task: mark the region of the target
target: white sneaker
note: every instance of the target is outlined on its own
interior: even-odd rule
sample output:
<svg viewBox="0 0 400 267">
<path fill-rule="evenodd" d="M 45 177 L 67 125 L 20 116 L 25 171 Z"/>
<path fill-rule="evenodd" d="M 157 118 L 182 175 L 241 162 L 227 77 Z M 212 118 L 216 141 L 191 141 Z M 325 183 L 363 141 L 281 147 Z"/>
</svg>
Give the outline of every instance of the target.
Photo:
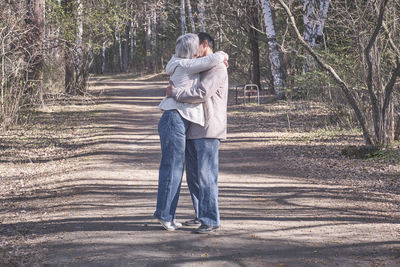
<svg viewBox="0 0 400 267">
<path fill-rule="evenodd" d="M 183 226 L 182 225 L 182 224 L 177 222 L 174 220 L 171 222 L 165 221 L 161 219 L 157 218 L 156 218 L 164 228 L 165 230 L 169 231 L 173 231 Z"/>
<path fill-rule="evenodd" d="M 176 229 L 177 229 L 183 226 L 182 225 L 182 224 L 177 222 L 174 220 L 173 219 L 172 226 Z"/>
</svg>

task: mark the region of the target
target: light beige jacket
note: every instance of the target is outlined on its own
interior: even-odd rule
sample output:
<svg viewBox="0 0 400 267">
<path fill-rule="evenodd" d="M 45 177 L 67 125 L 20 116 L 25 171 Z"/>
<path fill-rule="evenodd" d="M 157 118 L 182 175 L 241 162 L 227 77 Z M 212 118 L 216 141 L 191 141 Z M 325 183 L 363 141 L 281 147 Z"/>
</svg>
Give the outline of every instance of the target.
<svg viewBox="0 0 400 267">
<path fill-rule="evenodd" d="M 187 59 L 176 57 L 175 55 L 171 58 L 166 67 L 166 74 L 171 75 L 170 79 L 174 84 L 174 86 L 181 88 L 190 88 L 197 85 L 199 81 L 199 73 L 209 69 L 224 61 L 224 54 L 217 52 L 202 58 L 192 59 Z M 182 117 L 189 121 L 197 124 L 203 126 L 205 125 L 205 117 L 203 105 L 198 103 L 188 103 L 178 102 L 173 98 L 169 98 L 165 97 L 159 105 L 159 109 L 164 110 L 172 110 L 174 109 L 178 111 Z"/>
<path fill-rule="evenodd" d="M 227 69 L 224 63 L 221 63 L 207 71 L 200 73 L 200 83 L 188 89 L 175 87 L 172 94 L 177 101 L 187 103 L 203 103 L 205 118 L 205 127 L 192 123 L 187 134 L 187 139 L 215 138 L 220 139 L 226 139 L 227 131 L 227 111 L 228 89 L 228 74 Z"/>
</svg>

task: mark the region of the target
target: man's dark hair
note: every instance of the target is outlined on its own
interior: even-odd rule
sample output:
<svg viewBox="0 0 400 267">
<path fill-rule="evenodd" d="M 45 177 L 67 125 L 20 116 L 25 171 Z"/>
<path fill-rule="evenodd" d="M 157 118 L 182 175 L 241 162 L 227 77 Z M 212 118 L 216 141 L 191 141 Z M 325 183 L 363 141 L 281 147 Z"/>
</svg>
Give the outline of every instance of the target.
<svg viewBox="0 0 400 267">
<path fill-rule="evenodd" d="M 207 40 L 210 48 L 213 49 L 214 49 L 214 40 L 211 36 L 210 34 L 203 32 L 202 32 L 198 33 L 198 35 L 200 44 L 204 42 L 203 41 Z"/>
</svg>

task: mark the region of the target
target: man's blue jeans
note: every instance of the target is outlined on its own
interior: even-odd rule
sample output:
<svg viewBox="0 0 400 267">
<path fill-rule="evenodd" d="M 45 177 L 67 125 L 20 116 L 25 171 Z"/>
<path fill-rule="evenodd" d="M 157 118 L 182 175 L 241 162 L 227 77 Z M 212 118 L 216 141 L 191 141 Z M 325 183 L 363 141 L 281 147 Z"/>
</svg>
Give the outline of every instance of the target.
<svg viewBox="0 0 400 267">
<path fill-rule="evenodd" d="M 184 169 L 185 157 L 186 133 L 190 125 L 190 122 L 182 118 L 178 111 L 174 110 L 168 110 L 163 113 L 158 125 L 162 154 L 161 164 L 159 170 L 159 179 L 156 212 L 155 210 L 154 217 L 170 222 L 175 218 L 175 214 L 178 202 L 183 173 Z"/>
<path fill-rule="evenodd" d="M 220 226 L 220 219 L 218 205 L 218 159 L 219 139 L 204 138 L 202 139 L 187 140 L 186 145 L 186 174 L 188 186 L 190 191 L 196 215 L 203 225 L 214 226 Z"/>
</svg>

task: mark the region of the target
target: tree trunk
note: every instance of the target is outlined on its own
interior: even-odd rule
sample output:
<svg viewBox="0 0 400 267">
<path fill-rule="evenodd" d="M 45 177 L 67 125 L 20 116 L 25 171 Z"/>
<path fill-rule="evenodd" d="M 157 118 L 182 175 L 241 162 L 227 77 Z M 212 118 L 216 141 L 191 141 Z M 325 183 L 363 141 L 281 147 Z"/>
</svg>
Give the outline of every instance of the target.
<svg viewBox="0 0 400 267">
<path fill-rule="evenodd" d="M 303 0 L 303 20 L 304 26 L 303 37 L 306 42 L 313 48 L 319 49 L 321 46 L 323 38 L 323 31 L 329 8 L 330 0 L 320 0 L 319 5 L 319 10 L 320 11 L 316 12 L 315 7 L 315 0 Z M 312 58 L 309 54 L 305 59 L 303 67 L 304 72 L 307 72 L 315 70 L 315 63 Z"/>
<path fill-rule="evenodd" d="M 400 139 L 400 115 L 399 117 L 398 115 L 397 120 L 394 133 L 394 140 L 399 141 Z"/>
<path fill-rule="evenodd" d="M 186 24 L 185 7 L 185 0 L 180 0 L 180 8 L 181 24 L 181 33 L 183 36 L 186 32 Z"/>
<path fill-rule="evenodd" d="M 262 4 L 265 24 L 269 50 L 269 58 L 271 69 L 275 94 L 279 100 L 285 97 L 283 90 L 284 90 L 283 77 L 282 73 L 279 53 L 276 39 L 274 23 L 270 4 L 269 0 L 262 0 Z"/>
<path fill-rule="evenodd" d="M 162 14 L 161 19 L 162 33 L 162 37 L 160 41 L 162 42 L 161 57 L 161 68 L 164 69 L 165 67 L 166 46 L 167 40 L 166 35 L 167 37 L 167 25 L 168 17 L 167 6 L 167 2 L 168 1 L 164 0 L 162 2 Z"/>
<path fill-rule="evenodd" d="M 323 32 L 325 24 L 327 17 L 328 12 L 330 3 L 330 0 L 320 0 L 319 13 L 319 21 L 316 33 L 316 38 L 315 43 L 318 49 L 319 47 L 320 49 L 323 39 Z"/>
<path fill-rule="evenodd" d="M 146 72 L 148 73 L 152 73 L 153 68 L 152 68 L 151 41 L 151 20 L 152 22 L 151 16 L 149 13 L 146 17 L 145 30 L 145 45 L 146 53 L 145 57 L 146 65 Z"/>
<path fill-rule="evenodd" d="M 316 36 L 316 20 L 314 4 L 315 6 L 315 0 L 303 0 L 303 26 L 304 24 L 303 36 L 304 40 L 312 47 L 310 48 L 314 48 L 315 44 Z M 311 56 L 310 55 L 306 55 L 303 65 L 303 72 L 309 72 L 315 70 L 315 65 L 313 60 Z"/>
<path fill-rule="evenodd" d="M 101 69 L 101 73 L 103 74 L 105 73 L 106 63 L 106 41 L 104 40 L 102 41 L 101 56 L 101 64 L 102 62 Z"/>
<path fill-rule="evenodd" d="M 73 11 L 72 1 L 66 0 L 64 3 L 64 11 L 68 14 L 74 17 L 76 21 L 75 39 L 73 44 L 69 41 L 66 42 L 66 47 L 64 55 L 65 59 L 65 89 L 66 93 L 73 94 L 81 94 L 85 92 L 86 88 L 88 73 L 87 65 L 85 63 L 85 54 L 83 42 L 83 5 L 82 0 L 75 0 L 76 12 Z"/>
<path fill-rule="evenodd" d="M 304 24 L 303 36 L 304 40 L 313 48 L 314 48 L 315 35 L 316 31 L 316 26 L 315 21 L 316 21 L 314 5 L 315 4 L 315 0 L 303 0 L 303 26 Z"/>
<path fill-rule="evenodd" d="M 191 24 L 191 32 L 194 33 L 195 33 L 196 29 L 195 31 L 195 25 L 193 16 L 192 11 L 190 0 L 185 0 L 187 1 L 187 5 L 188 13 Z"/>
<path fill-rule="evenodd" d="M 158 65 L 157 61 L 158 57 L 157 44 L 157 13 L 154 6 L 153 8 L 152 6 L 151 13 L 151 52 L 153 64 L 153 72 L 157 72 L 158 70 Z"/>
<path fill-rule="evenodd" d="M 252 67 L 251 76 L 250 78 L 252 82 L 253 83 L 258 85 L 261 90 L 260 75 L 259 50 L 258 35 L 258 31 L 257 31 L 253 28 L 259 28 L 258 13 L 257 4 L 258 3 L 254 0 L 252 2 L 252 7 L 248 8 L 249 15 L 248 13 L 249 21 L 249 29 L 248 34 L 251 52 L 252 54 Z"/>
<path fill-rule="evenodd" d="M 76 81 L 77 81 L 75 94 L 76 93 L 82 93 L 85 91 L 86 83 L 84 76 L 85 76 L 84 56 L 83 37 L 83 0 L 77 0 L 77 24 L 76 39 L 75 46 L 76 54 L 75 69 Z"/>
<path fill-rule="evenodd" d="M 199 28 L 201 32 L 205 32 L 205 28 L 206 26 L 204 17 L 205 9 L 205 5 L 204 0 L 200 0 L 198 6 L 198 12 L 199 12 L 198 16 L 199 20 Z"/>
<path fill-rule="evenodd" d="M 117 38 L 118 50 L 118 54 L 119 64 L 120 72 L 123 72 L 123 62 L 122 53 L 122 49 L 121 36 L 119 28 L 117 31 Z"/>
<path fill-rule="evenodd" d="M 65 43 L 64 52 L 64 63 L 65 75 L 64 79 L 65 85 L 65 92 L 67 93 L 71 93 L 71 95 L 74 91 L 75 85 L 74 72 L 75 74 L 74 63 L 75 58 L 74 51 L 74 47 L 73 43 L 69 40 L 68 39 Z M 70 15 L 70 16 L 74 16 L 74 12 L 72 6 L 72 0 L 64 0 L 63 2 L 62 0 L 63 9 L 64 13 Z"/>
<path fill-rule="evenodd" d="M 31 67 L 28 73 L 28 79 L 31 85 L 29 89 L 30 92 L 33 96 L 37 93 L 41 106 L 44 106 L 43 93 L 43 71 L 44 61 L 43 52 L 44 30 L 44 0 L 27 0 L 28 19 L 28 23 L 32 26 L 31 30 L 27 34 L 27 41 L 29 44 L 29 51 L 27 51 L 27 60 L 32 62 Z"/>
<path fill-rule="evenodd" d="M 60 25 L 58 25 L 56 31 L 55 41 L 55 49 L 56 57 L 59 58 L 61 57 L 61 52 L 62 48 L 60 46 L 60 36 L 61 32 Z M 62 5 L 61 0 L 57 0 L 57 4 L 59 8 L 62 8 Z"/>
<path fill-rule="evenodd" d="M 125 27 L 125 36 L 124 45 L 123 62 L 123 72 L 128 72 L 128 66 L 129 42 L 129 38 L 130 28 L 131 24 L 129 20 Z"/>
<path fill-rule="evenodd" d="M 134 66 L 135 53 L 136 41 L 136 26 L 134 22 L 135 18 L 135 15 L 133 20 L 131 20 L 130 33 L 130 46 L 131 51 L 130 56 L 130 64 L 129 64 L 131 68 Z"/>
</svg>

